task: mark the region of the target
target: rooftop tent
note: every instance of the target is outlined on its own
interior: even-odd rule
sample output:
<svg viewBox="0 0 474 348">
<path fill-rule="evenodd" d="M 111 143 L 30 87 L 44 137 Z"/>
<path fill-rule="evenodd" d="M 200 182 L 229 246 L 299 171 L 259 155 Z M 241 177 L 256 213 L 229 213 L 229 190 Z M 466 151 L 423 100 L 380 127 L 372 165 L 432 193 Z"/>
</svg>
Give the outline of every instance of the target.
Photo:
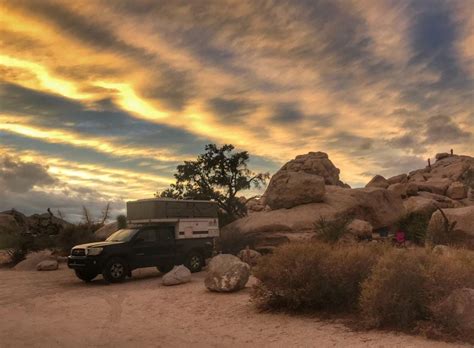
<svg viewBox="0 0 474 348">
<path fill-rule="evenodd" d="M 145 199 L 127 202 L 127 220 L 147 220 L 158 219 L 181 218 L 217 218 L 217 205 L 215 202 L 207 201 L 181 200 L 165 199 L 159 198 L 161 199 Z"/>
</svg>

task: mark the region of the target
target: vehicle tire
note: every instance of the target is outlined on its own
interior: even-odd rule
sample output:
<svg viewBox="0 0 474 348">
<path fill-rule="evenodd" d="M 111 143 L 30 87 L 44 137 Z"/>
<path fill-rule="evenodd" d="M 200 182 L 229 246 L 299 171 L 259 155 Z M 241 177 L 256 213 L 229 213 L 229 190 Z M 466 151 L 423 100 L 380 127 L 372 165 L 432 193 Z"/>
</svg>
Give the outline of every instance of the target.
<svg viewBox="0 0 474 348">
<path fill-rule="evenodd" d="M 91 282 L 98 274 L 99 273 L 91 271 L 83 270 L 75 270 L 75 273 L 78 278 L 85 282 Z"/>
<path fill-rule="evenodd" d="M 174 265 L 170 264 L 168 265 L 161 265 L 157 267 L 157 269 L 160 273 L 164 274 L 169 272 L 173 269 Z"/>
<path fill-rule="evenodd" d="M 115 257 L 107 261 L 103 269 L 102 273 L 105 280 L 110 283 L 115 283 L 122 282 L 125 278 L 129 272 L 128 271 L 127 265 L 124 259 Z"/>
<path fill-rule="evenodd" d="M 192 252 L 186 256 L 185 266 L 193 273 L 201 271 L 204 265 L 204 260 L 201 254 L 197 252 Z"/>
</svg>

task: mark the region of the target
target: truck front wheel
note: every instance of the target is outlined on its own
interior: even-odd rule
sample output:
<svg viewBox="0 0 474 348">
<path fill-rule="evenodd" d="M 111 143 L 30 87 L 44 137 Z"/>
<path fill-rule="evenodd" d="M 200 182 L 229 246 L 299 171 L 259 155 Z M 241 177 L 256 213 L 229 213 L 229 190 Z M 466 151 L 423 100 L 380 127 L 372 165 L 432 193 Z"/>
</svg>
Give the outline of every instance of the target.
<svg viewBox="0 0 474 348">
<path fill-rule="evenodd" d="M 126 262 L 121 258 L 114 257 L 107 261 L 104 268 L 102 273 L 104 278 L 107 282 L 114 283 L 122 282 L 124 280 L 128 273 Z"/>
<path fill-rule="evenodd" d="M 201 271 L 204 265 L 204 260 L 201 254 L 197 252 L 191 252 L 187 257 L 185 262 L 185 266 L 193 273 Z"/>
<path fill-rule="evenodd" d="M 85 282 L 91 282 L 98 274 L 98 273 L 94 271 L 80 270 L 75 270 L 75 273 L 77 277 Z"/>
</svg>

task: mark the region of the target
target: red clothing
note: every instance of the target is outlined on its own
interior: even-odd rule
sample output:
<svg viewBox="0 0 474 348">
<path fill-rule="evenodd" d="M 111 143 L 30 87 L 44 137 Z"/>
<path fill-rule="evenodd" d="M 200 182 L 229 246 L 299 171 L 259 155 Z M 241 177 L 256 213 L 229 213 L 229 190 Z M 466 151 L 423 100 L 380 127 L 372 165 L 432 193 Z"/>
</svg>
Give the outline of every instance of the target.
<svg viewBox="0 0 474 348">
<path fill-rule="evenodd" d="M 402 243 L 405 242 L 405 234 L 404 232 L 399 230 L 399 231 L 396 232 L 395 238 L 398 243 Z"/>
</svg>

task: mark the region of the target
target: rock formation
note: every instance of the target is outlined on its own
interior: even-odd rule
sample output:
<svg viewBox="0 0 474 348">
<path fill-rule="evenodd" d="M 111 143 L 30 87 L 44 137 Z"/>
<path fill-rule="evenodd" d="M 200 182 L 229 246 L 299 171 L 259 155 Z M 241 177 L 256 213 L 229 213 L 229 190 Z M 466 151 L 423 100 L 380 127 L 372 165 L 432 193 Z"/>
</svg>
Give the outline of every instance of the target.
<svg viewBox="0 0 474 348">
<path fill-rule="evenodd" d="M 331 220 L 340 217 L 348 217 L 362 221 L 357 223 L 358 227 L 369 226 L 376 230 L 382 227 L 394 226 L 402 217 L 412 213 L 431 215 L 437 207 L 451 209 L 474 205 L 473 189 L 474 183 L 474 157 L 447 154 L 437 155 L 437 161 L 430 166 L 394 176 L 387 179 L 377 174 L 364 188 L 351 189 L 339 179 L 339 171 L 328 158 L 327 154 L 320 152 L 311 152 L 305 155 L 298 156 L 284 165 L 272 178 L 266 191 L 261 198 L 250 201 L 247 205 L 249 215 L 224 227 L 222 233 L 238 232 L 252 235 L 257 242 L 255 246 L 258 250 L 263 250 L 286 241 L 309 238 L 314 235 L 315 228 L 314 223 L 320 218 Z"/>
<path fill-rule="evenodd" d="M 265 194 L 266 203 L 273 209 L 288 208 L 304 204 L 318 202 L 323 202 L 325 191 L 325 179 L 315 174 L 308 174 L 304 172 L 296 172 L 280 171 L 272 177 Z"/>
</svg>

